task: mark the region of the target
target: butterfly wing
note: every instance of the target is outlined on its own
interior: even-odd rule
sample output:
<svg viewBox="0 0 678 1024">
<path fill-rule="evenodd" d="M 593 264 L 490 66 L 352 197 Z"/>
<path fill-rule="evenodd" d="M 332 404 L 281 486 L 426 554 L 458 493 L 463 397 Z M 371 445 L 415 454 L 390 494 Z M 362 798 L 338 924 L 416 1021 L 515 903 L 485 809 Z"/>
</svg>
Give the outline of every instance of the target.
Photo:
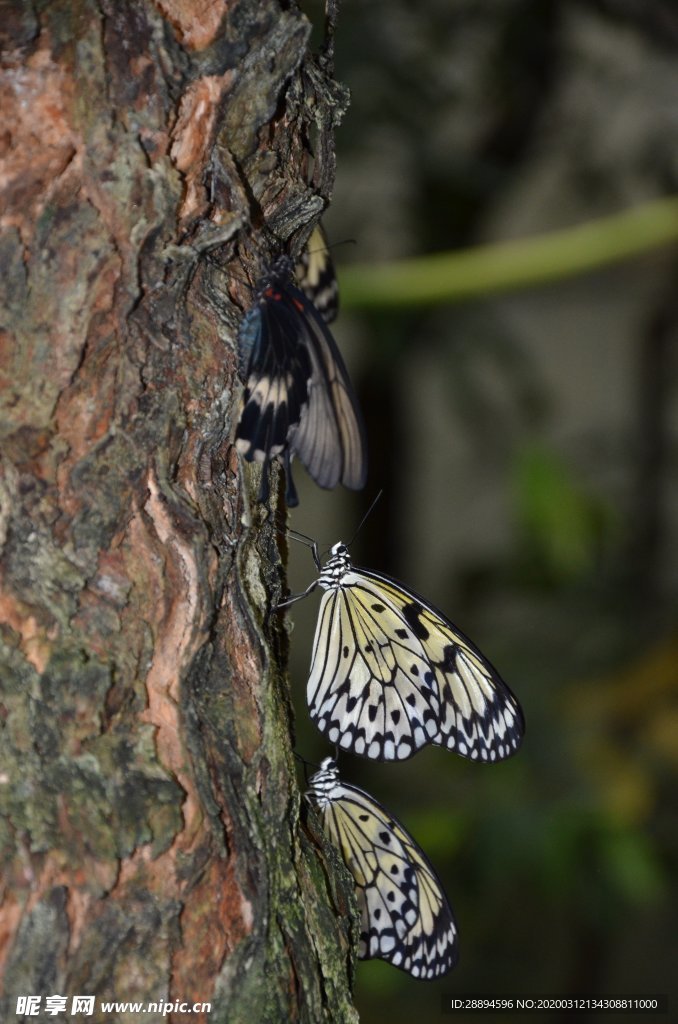
<svg viewBox="0 0 678 1024">
<path fill-rule="evenodd" d="M 356 787 L 339 783 L 334 788 L 331 799 L 319 805 L 325 831 L 339 850 L 355 882 L 361 918 L 359 957 L 363 959 L 381 958 L 416 977 L 429 979 L 440 976 L 452 968 L 458 959 L 457 931 L 452 912 L 439 880 L 423 852 L 402 825 L 368 794 Z"/>
<path fill-rule="evenodd" d="M 311 364 L 311 376 L 308 388 L 308 405 L 290 439 L 290 447 L 319 486 L 330 489 L 340 482 L 349 489 L 361 489 L 365 485 L 367 469 L 365 431 L 358 404 L 341 355 L 331 334 L 314 307 L 297 289 L 291 291 L 295 302 L 305 302 L 305 314 L 299 340 L 306 350 Z"/>
<path fill-rule="evenodd" d="M 490 762 L 508 757 L 519 747 L 524 731 L 523 715 L 514 696 L 496 671 L 468 639 L 435 608 L 391 578 L 354 567 L 343 576 L 340 587 L 328 589 L 323 595 L 315 637 L 307 692 L 310 716 L 330 741 L 357 754 L 380 760 L 401 760 L 409 757 L 427 742 L 442 745 L 470 759 Z"/>
<path fill-rule="evenodd" d="M 389 601 L 385 601 L 380 588 L 361 572 L 351 571 L 344 576 L 341 587 L 326 590 L 323 595 L 316 629 L 307 694 L 310 717 L 331 742 L 351 751 L 378 760 L 405 760 L 427 743 L 434 742 L 439 732 L 441 711 L 437 681 L 422 646 L 403 629 L 399 610 Z"/>
<path fill-rule="evenodd" d="M 519 747 L 524 734 L 524 719 L 518 701 L 495 669 L 468 638 L 462 633 L 438 610 L 412 591 L 408 591 L 398 582 L 380 574 L 364 571 L 398 609 L 412 636 L 420 640 L 429 662 L 434 669 L 440 689 L 441 707 L 440 731 L 434 742 L 473 760 L 494 761 L 511 756 Z"/>
<path fill-rule="evenodd" d="M 339 296 L 337 280 L 325 232 L 321 224 L 317 224 L 313 231 L 295 269 L 296 283 L 319 312 L 326 323 L 331 323 L 336 317 L 338 313 Z"/>
<path fill-rule="evenodd" d="M 241 329 L 241 355 L 248 350 L 246 382 L 243 409 L 236 433 L 236 447 L 247 460 L 264 462 L 286 450 L 291 430 L 296 427 L 308 403 L 308 393 L 312 372 L 308 350 L 295 341 L 298 327 L 288 305 L 278 300 L 254 305 L 247 313 Z"/>
</svg>

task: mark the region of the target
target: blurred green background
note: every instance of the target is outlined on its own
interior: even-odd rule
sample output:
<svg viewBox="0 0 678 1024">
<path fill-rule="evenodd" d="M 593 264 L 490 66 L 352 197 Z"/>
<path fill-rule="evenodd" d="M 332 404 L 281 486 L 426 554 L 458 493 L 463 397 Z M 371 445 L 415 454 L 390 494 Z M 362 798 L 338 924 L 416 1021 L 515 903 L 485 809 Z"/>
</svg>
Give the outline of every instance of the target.
<svg viewBox="0 0 678 1024">
<path fill-rule="evenodd" d="M 360 310 L 347 290 L 335 333 L 357 385 L 368 424 L 371 469 L 364 494 L 322 493 L 297 471 L 301 503 L 290 524 L 327 545 L 350 536 L 379 488 L 385 493 L 351 548 L 355 562 L 396 575 L 445 611 L 497 666 L 525 708 L 527 735 L 518 757 L 499 765 L 479 766 L 433 747 L 400 765 L 378 765 L 346 755 L 341 758 L 342 775 L 366 789 L 402 820 L 430 857 L 444 884 L 460 928 L 461 964 L 439 983 L 421 983 L 379 961 L 358 964 L 355 996 L 364 1023 L 442 1021 L 440 994 L 669 994 L 678 1020 L 677 778 L 678 756 L 678 540 L 677 249 L 665 247 L 630 261 L 552 284 L 428 308 Z M 337 74 L 352 90 L 352 105 L 339 132 L 337 186 L 325 223 L 332 241 L 358 240 L 334 249 L 339 275 L 351 262 L 373 264 L 554 231 L 678 192 L 678 6 L 674 0 L 391 0 L 344 4 L 337 32 Z M 316 594 L 293 608 L 291 679 L 297 713 L 297 749 L 315 761 L 331 751 L 308 722 L 304 692 L 318 602 Z M 315 575 L 308 550 L 292 544 L 290 587 L 302 590 Z M 597 1015 L 549 1014 L 548 1021 L 608 1019 Z"/>
</svg>

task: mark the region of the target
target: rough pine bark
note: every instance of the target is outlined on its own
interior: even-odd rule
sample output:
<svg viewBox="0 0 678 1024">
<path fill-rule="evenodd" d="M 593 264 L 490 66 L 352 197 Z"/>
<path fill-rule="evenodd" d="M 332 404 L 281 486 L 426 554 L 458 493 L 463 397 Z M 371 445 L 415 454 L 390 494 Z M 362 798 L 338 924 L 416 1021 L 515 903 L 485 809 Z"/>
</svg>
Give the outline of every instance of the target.
<svg viewBox="0 0 678 1024">
<path fill-rule="evenodd" d="M 269 0 L 8 0 L 0 13 L 2 40 L 0 420 L 0 856 L 3 873 L 0 949 L 4 979 L 3 1020 L 15 1020 L 18 996 L 66 996 L 69 1004 L 61 1016 L 24 1019 L 69 1019 L 74 995 L 96 996 L 92 1021 L 354 1021 L 349 989 L 354 918 L 350 886 L 311 823 L 303 826 L 291 748 L 292 723 L 285 669 L 287 638 L 280 617 L 271 612 L 285 582 L 277 529 L 284 520 L 282 481 L 274 488 L 270 512 L 257 505 L 257 469 L 240 466 L 232 443 L 240 396 L 234 335 L 252 291 L 246 283 L 280 242 L 295 255 L 328 200 L 334 172 L 332 134 L 347 99 L 332 77 L 330 53 L 309 54 L 309 22 L 294 6 Z M 105 1000 L 212 1003 L 211 1013 L 113 1013 L 100 1007 Z"/>
</svg>

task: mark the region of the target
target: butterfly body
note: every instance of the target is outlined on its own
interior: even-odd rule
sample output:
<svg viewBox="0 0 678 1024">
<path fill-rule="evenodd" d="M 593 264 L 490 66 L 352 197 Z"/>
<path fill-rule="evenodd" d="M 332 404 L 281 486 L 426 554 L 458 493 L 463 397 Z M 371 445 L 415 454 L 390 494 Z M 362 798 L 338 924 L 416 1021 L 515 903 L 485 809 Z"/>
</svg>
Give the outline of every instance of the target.
<svg viewBox="0 0 678 1024">
<path fill-rule="evenodd" d="M 244 315 L 238 335 L 239 362 L 245 385 L 243 408 L 236 432 L 236 447 L 246 460 L 264 464 L 261 500 L 267 499 L 267 465 L 273 457 L 281 457 L 286 467 L 288 504 L 296 506 L 297 500 L 290 472 L 290 459 L 296 455 L 319 486 L 331 489 L 340 482 L 351 489 L 363 488 L 366 476 L 366 449 L 364 428 L 356 398 L 341 355 L 324 319 L 295 280 L 295 264 L 284 254 L 271 264 L 258 287 L 253 304 Z"/>
<path fill-rule="evenodd" d="M 361 917 L 361 935 L 358 955 L 362 959 L 381 958 L 418 978 L 429 979 L 441 976 L 454 966 L 458 958 L 457 931 L 452 912 L 439 880 L 423 852 L 402 825 L 365 791 L 340 781 L 336 761 L 326 757 L 319 770 L 311 779 L 307 796 L 317 807 L 326 833 L 339 850 L 356 884 L 356 895 Z"/>
<path fill-rule="evenodd" d="M 310 716 L 329 741 L 344 749 L 375 760 L 405 760 L 427 744 L 442 745 L 470 759 L 491 762 L 508 757 L 519 747 L 525 727 L 518 702 L 499 675 L 473 644 L 428 602 L 389 576 L 352 566 L 346 545 L 340 543 L 331 547 L 330 556 L 313 585 L 324 589 L 315 634 L 307 694 Z"/>
<path fill-rule="evenodd" d="M 282 301 L 282 291 L 278 284 L 293 278 L 294 266 L 290 257 L 282 255 L 271 264 L 266 273 L 255 296 L 255 300 L 246 312 L 241 323 L 238 336 L 238 349 L 241 373 L 246 380 L 249 363 L 253 350 L 259 339 L 261 328 L 260 320 L 267 303 L 271 301 L 277 302 Z"/>
</svg>

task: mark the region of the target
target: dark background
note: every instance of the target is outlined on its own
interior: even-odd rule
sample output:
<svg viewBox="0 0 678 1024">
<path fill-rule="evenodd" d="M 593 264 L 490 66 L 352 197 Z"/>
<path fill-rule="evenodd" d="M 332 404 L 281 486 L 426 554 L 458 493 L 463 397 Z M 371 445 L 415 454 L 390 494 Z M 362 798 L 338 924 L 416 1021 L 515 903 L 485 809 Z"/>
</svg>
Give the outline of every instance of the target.
<svg viewBox="0 0 678 1024">
<path fill-rule="evenodd" d="M 670 994 L 675 1013 L 678 918 L 676 894 L 678 726 L 676 364 L 678 254 L 668 248 L 604 271 L 500 297 L 418 311 L 342 312 L 335 331 L 361 395 L 369 432 L 371 466 L 368 488 L 359 496 L 320 492 L 297 470 L 301 502 L 290 523 L 327 545 L 350 537 L 379 487 L 385 492 L 352 547 L 355 562 L 394 574 L 443 609 L 497 666 L 523 704 L 527 737 L 518 757 L 499 765 L 479 766 L 433 747 L 401 765 L 380 765 L 343 755 L 342 775 L 366 789 L 404 822 L 432 860 L 446 888 L 460 928 L 461 964 L 439 983 L 420 983 L 382 962 L 358 964 L 356 994 L 363 1022 L 441 1021 L 440 994 Z M 669 0 L 606 0 L 560 3 L 547 0 L 373 0 L 343 5 L 337 41 L 338 77 L 351 87 L 353 103 L 338 136 L 338 173 L 334 202 L 325 220 L 332 241 L 358 240 L 334 250 L 341 285 L 341 264 L 387 260 L 542 233 L 611 214 L 678 190 L 678 7 Z M 297 749 L 315 761 L 331 752 L 308 721 L 304 695 L 318 596 L 293 608 L 291 681 L 297 710 Z M 291 588 L 303 589 L 315 574 L 308 551 L 292 546 Z M 548 1020 L 602 1020 L 608 1017 L 564 1014 Z"/>
</svg>

